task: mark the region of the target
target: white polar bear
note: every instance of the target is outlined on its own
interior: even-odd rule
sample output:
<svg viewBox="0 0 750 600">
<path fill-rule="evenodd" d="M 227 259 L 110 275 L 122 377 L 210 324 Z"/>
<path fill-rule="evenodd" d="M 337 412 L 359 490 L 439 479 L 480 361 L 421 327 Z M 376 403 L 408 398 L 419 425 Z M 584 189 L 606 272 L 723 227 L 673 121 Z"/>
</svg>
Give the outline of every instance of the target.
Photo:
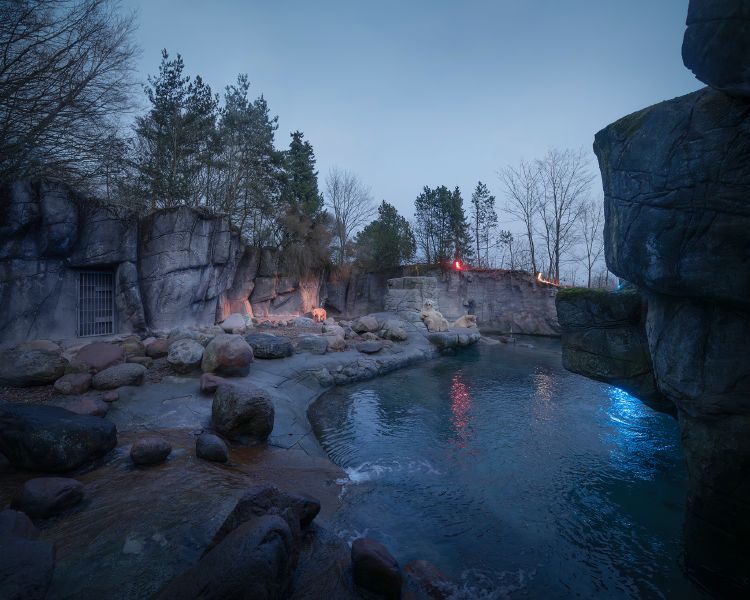
<svg viewBox="0 0 750 600">
<path fill-rule="evenodd" d="M 477 328 L 477 319 L 476 315 L 467 314 L 457 319 L 453 324 L 453 328 Z"/>
<path fill-rule="evenodd" d="M 422 310 L 420 315 L 429 332 L 442 332 L 448 330 L 448 323 L 441 313 L 434 308 L 434 302 L 429 299 L 424 301 Z"/>
</svg>

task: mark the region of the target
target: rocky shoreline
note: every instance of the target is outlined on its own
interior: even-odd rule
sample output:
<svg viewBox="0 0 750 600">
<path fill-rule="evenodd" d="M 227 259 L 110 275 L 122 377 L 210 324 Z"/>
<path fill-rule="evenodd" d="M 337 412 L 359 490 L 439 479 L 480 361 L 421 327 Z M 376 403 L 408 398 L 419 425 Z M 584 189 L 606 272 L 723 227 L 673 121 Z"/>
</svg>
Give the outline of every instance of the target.
<svg viewBox="0 0 750 600">
<path fill-rule="evenodd" d="M 61 349 L 63 369 L 55 361 L 40 370 L 41 358 L 55 353 L 49 343 L 33 342 L 7 350 L 1 377 L 7 385 L 11 368 L 23 364 L 48 378 L 57 377 L 51 391 L 46 385 L 43 403 L 23 403 L 25 388 L 4 388 L 13 402 L 0 404 L 0 445 L 5 454 L 0 503 L 24 510 L 21 498 L 41 480 L 44 493 L 66 497 L 34 520 L 38 534 L 5 536 L 7 565 L 0 565 L 0 574 L 25 572 L 23 580 L 4 577 L 10 597 L 66 597 L 179 597 L 198 582 L 210 588 L 199 597 L 225 597 L 234 593 L 222 583 L 232 579 L 233 568 L 265 581 L 258 597 L 318 598 L 322 595 L 344 598 L 360 598 L 361 590 L 380 585 L 379 568 L 390 573 L 391 588 L 373 590 L 384 597 L 430 598 L 440 571 L 420 562 L 401 570 L 386 550 L 367 543 L 356 551 L 324 529 L 326 521 L 336 510 L 344 473 L 329 460 L 317 441 L 307 417 L 308 407 L 331 387 L 368 379 L 474 344 L 481 338 L 477 329 L 429 333 L 419 320 L 404 320 L 396 313 L 375 313 L 350 322 L 316 324 L 305 318 L 279 323 L 224 322 L 220 328 L 181 328 L 147 339 L 124 335 L 91 348 Z M 19 411 L 41 409 L 61 413 L 32 415 L 43 423 L 56 422 L 62 414 L 109 424 L 116 433 L 91 446 L 86 437 L 74 459 L 54 443 L 43 457 L 17 451 L 12 424 L 28 418 Z M 252 509 L 244 522 L 226 523 L 252 484 L 278 486 L 281 490 L 262 511 Z M 284 502 L 299 492 L 317 500 L 321 516 L 308 528 L 295 527 Z M 43 557 L 55 552 L 54 565 L 11 549 L 35 544 Z M 258 565 L 267 564 L 268 536 L 276 540 L 272 563 L 284 566 L 270 572 Z M 6 509 L 2 518 L 15 523 L 25 518 L 24 513 Z M 243 355 L 250 348 L 250 361 Z"/>
</svg>

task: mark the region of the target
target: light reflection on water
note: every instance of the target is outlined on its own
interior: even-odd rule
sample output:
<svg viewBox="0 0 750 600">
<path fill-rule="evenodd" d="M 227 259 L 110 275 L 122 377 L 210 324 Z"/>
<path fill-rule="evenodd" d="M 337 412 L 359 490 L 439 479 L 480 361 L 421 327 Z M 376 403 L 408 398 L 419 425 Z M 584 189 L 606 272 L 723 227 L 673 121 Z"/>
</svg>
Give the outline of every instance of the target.
<svg viewBox="0 0 750 600">
<path fill-rule="evenodd" d="M 680 453 L 677 425 L 671 417 L 654 412 L 623 391 L 564 372 L 556 345 L 540 348 L 488 347 L 332 392 L 318 402 L 311 414 L 316 432 L 332 459 L 348 471 L 351 481 L 344 494 L 346 506 L 335 525 L 345 537 L 364 530 L 390 547 L 402 564 L 417 558 L 430 560 L 473 592 L 460 597 L 562 598 L 567 597 L 702 597 L 683 575 L 680 564 L 686 476 Z"/>
</svg>

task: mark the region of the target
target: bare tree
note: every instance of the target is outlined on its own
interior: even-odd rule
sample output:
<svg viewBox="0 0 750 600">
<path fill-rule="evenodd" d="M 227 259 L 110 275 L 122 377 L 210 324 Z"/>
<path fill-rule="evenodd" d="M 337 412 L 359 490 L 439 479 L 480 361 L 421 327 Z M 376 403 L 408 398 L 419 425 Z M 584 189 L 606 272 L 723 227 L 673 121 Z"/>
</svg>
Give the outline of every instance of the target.
<svg viewBox="0 0 750 600">
<path fill-rule="evenodd" d="M 358 177 L 350 172 L 333 167 L 326 177 L 326 206 L 331 209 L 334 219 L 334 232 L 337 242 L 338 264 L 343 265 L 346 257 L 347 245 L 355 232 L 370 222 L 377 210 L 373 202 L 369 189 L 360 181 Z"/>
<path fill-rule="evenodd" d="M 601 201 L 587 201 L 583 205 L 580 215 L 580 224 L 581 236 L 585 252 L 584 261 L 587 271 L 587 287 L 592 287 L 592 273 L 603 252 L 604 244 L 602 228 L 604 220 L 603 215 L 603 206 Z"/>
<path fill-rule="evenodd" d="M 119 0 L 0 0 L 0 181 L 31 175 L 47 175 L 63 177 L 77 183 L 85 182 L 100 174 L 101 153 L 110 148 L 113 132 L 119 128 L 123 111 L 128 108 L 132 90 L 133 59 L 137 51 L 131 39 L 135 28 L 134 16 L 121 14 Z"/>
<path fill-rule="evenodd" d="M 507 199 L 505 210 L 523 223 L 527 240 L 531 267 L 535 276 L 538 269 L 534 235 L 535 231 L 535 222 L 540 202 L 540 185 L 541 175 L 538 164 L 526 162 L 522 160 L 517 168 L 509 166 L 499 172 L 499 177 L 504 185 Z"/>
<path fill-rule="evenodd" d="M 537 208 L 541 223 L 541 233 L 546 247 L 549 267 L 549 278 L 556 283 L 560 283 L 560 266 L 564 257 L 577 241 L 576 225 L 593 178 L 588 169 L 588 163 L 582 150 L 577 151 L 552 149 L 544 157 L 536 162 L 542 191 Z"/>
</svg>

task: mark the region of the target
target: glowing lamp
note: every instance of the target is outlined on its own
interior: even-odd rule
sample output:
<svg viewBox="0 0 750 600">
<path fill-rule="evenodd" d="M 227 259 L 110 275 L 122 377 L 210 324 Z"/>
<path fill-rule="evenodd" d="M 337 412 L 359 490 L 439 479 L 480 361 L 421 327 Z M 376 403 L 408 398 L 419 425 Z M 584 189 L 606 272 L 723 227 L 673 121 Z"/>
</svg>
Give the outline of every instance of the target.
<svg viewBox="0 0 750 600">
<path fill-rule="evenodd" d="M 454 268 L 457 270 L 462 270 L 463 268 L 462 262 L 459 260 L 455 260 L 454 263 Z"/>
</svg>

